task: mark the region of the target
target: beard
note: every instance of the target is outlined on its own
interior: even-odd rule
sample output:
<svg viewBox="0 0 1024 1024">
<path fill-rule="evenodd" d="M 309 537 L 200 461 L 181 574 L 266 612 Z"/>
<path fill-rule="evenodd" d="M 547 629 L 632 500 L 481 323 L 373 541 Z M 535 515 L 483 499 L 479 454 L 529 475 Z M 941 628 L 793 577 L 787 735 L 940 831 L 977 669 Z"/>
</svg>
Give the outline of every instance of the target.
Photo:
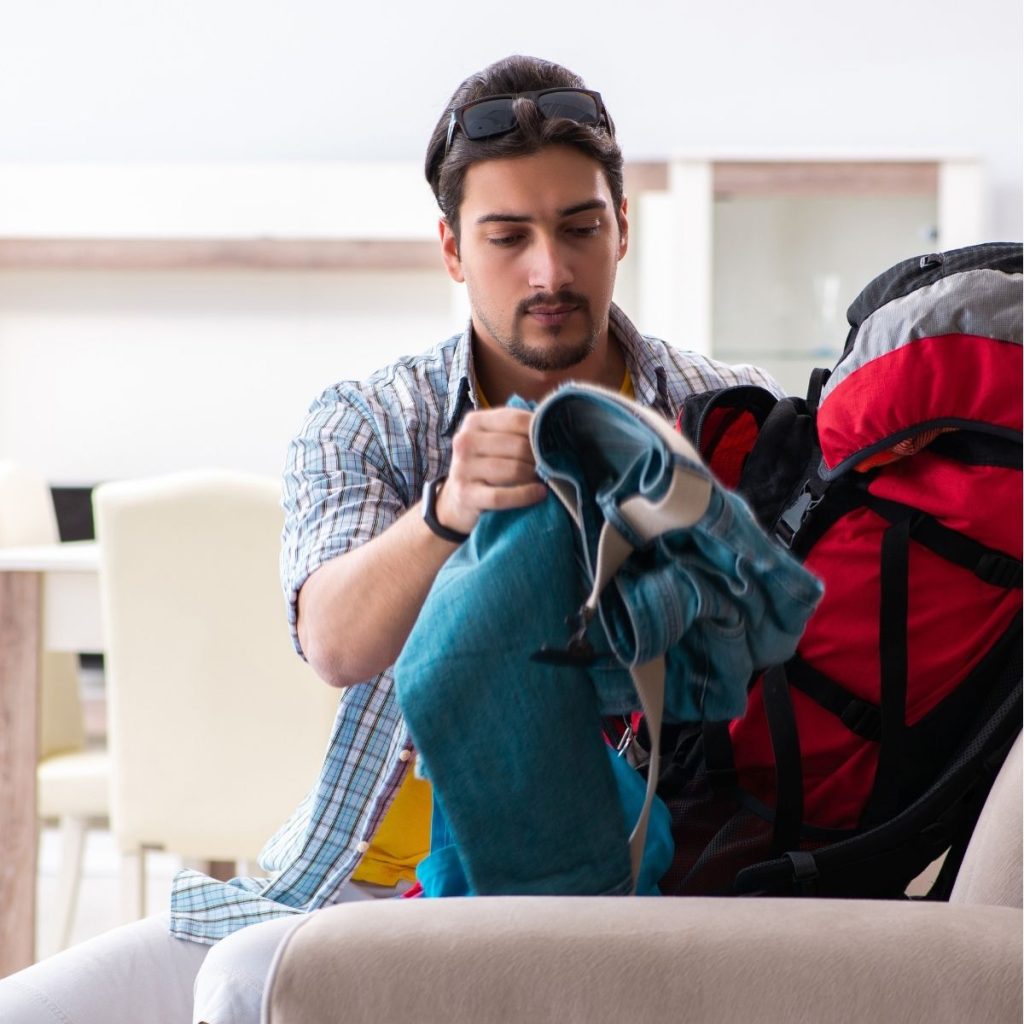
<svg viewBox="0 0 1024 1024">
<path fill-rule="evenodd" d="M 489 333 L 516 362 L 529 369 L 540 371 L 557 371 L 567 369 L 579 364 L 595 350 L 600 332 L 594 322 L 587 297 L 567 291 L 554 293 L 534 296 L 519 303 L 515 311 L 510 331 L 499 330 L 485 318 L 481 318 Z M 554 305 L 573 305 L 584 321 L 580 327 L 568 327 L 564 325 L 539 328 L 550 341 L 535 344 L 528 343 L 523 336 L 523 322 L 533 307 Z"/>
</svg>

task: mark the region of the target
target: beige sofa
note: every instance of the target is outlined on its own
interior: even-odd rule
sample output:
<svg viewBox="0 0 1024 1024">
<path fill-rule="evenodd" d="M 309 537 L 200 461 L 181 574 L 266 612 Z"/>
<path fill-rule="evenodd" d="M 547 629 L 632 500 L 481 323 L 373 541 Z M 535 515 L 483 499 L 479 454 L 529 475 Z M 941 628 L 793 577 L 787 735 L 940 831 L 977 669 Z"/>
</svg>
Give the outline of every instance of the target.
<svg viewBox="0 0 1024 1024">
<path fill-rule="evenodd" d="M 556 1021 L 560 1024 L 727 1022 L 1015 1022 L 1022 1019 L 1022 824 L 1021 741 L 1019 737 L 985 806 L 949 903 L 769 899 L 513 898 L 389 901 L 336 906 L 301 920 L 278 953 L 265 998 L 264 1024 L 357 1024 L 371 1021 L 452 1024 Z"/>
</svg>

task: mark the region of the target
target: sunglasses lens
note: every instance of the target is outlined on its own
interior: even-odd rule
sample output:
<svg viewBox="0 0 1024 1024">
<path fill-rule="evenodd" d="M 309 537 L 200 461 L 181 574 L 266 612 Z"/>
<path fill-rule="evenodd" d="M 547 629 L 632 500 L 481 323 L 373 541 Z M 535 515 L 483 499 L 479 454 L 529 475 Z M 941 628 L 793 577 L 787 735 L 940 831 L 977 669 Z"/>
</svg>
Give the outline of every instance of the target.
<svg viewBox="0 0 1024 1024">
<path fill-rule="evenodd" d="M 479 140 L 509 132 L 517 126 L 514 110 L 514 98 L 510 96 L 488 97 L 457 110 L 458 122 L 464 130 L 466 137 L 472 140 Z M 601 123 L 602 109 L 598 99 L 588 93 L 572 89 L 547 91 L 538 96 L 534 93 L 524 93 L 525 96 L 534 97 L 540 111 L 545 118 L 566 118 L 580 124 L 597 125 Z M 446 156 L 451 144 L 451 131 L 445 151 Z M 452 120 L 453 131 L 456 122 Z"/>
<path fill-rule="evenodd" d="M 481 139 L 509 131 L 516 126 L 512 99 L 507 97 L 487 99 L 463 109 L 462 119 L 467 137 L 471 139 Z"/>
<path fill-rule="evenodd" d="M 548 92 L 540 96 L 536 102 L 541 112 L 547 118 L 563 117 L 582 124 L 598 124 L 600 120 L 600 110 L 594 97 L 582 92 L 568 91 Z"/>
</svg>

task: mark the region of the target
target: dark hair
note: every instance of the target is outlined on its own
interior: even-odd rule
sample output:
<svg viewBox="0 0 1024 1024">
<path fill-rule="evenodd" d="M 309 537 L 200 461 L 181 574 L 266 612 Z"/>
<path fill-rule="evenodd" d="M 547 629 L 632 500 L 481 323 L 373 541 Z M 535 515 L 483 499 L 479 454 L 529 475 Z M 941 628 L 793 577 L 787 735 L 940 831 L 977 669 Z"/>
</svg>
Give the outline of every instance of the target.
<svg viewBox="0 0 1024 1024">
<path fill-rule="evenodd" d="M 530 155 L 552 145 L 570 145 L 598 162 L 604 170 L 617 212 L 623 197 L 623 156 L 614 136 L 614 125 L 606 109 L 604 115 L 606 125 L 594 126 L 582 125 L 565 118 L 544 118 L 533 101 L 521 97 L 515 100 L 516 128 L 506 134 L 476 141 L 468 139 L 457 130 L 447 157 L 444 152 L 452 110 L 481 97 L 558 87 L 586 88 L 581 77 L 556 63 L 514 54 L 495 63 L 463 81 L 452 96 L 434 130 L 427 148 L 425 174 L 445 218 L 458 239 L 460 230 L 459 213 L 464 191 L 465 176 L 470 166 L 485 160 Z"/>
</svg>

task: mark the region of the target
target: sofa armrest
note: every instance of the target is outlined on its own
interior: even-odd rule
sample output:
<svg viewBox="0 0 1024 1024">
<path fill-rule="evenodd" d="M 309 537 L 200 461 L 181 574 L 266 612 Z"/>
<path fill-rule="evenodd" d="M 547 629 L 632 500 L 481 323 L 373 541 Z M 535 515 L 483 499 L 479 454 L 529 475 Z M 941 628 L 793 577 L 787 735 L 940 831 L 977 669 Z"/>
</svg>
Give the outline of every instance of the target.
<svg viewBox="0 0 1024 1024">
<path fill-rule="evenodd" d="M 324 1024 L 393 1021 L 446 1024 L 556 1021 L 560 1024 L 610 1022 L 757 1022 L 1014 1021 L 1021 1020 L 1022 911 L 1008 907 L 869 901 L 684 898 L 508 897 L 434 900 L 401 900 L 346 904 L 315 912 L 298 924 L 279 951 L 269 979 L 264 1005 L 264 1024 Z"/>
<path fill-rule="evenodd" d="M 950 896 L 950 902 L 988 904 L 1022 907 L 1022 863 L 1021 838 L 1024 833 L 1024 818 L 1022 800 L 1022 744 L 1024 740 L 1019 734 L 991 789 L 974 830 Z"/>
</svg>

